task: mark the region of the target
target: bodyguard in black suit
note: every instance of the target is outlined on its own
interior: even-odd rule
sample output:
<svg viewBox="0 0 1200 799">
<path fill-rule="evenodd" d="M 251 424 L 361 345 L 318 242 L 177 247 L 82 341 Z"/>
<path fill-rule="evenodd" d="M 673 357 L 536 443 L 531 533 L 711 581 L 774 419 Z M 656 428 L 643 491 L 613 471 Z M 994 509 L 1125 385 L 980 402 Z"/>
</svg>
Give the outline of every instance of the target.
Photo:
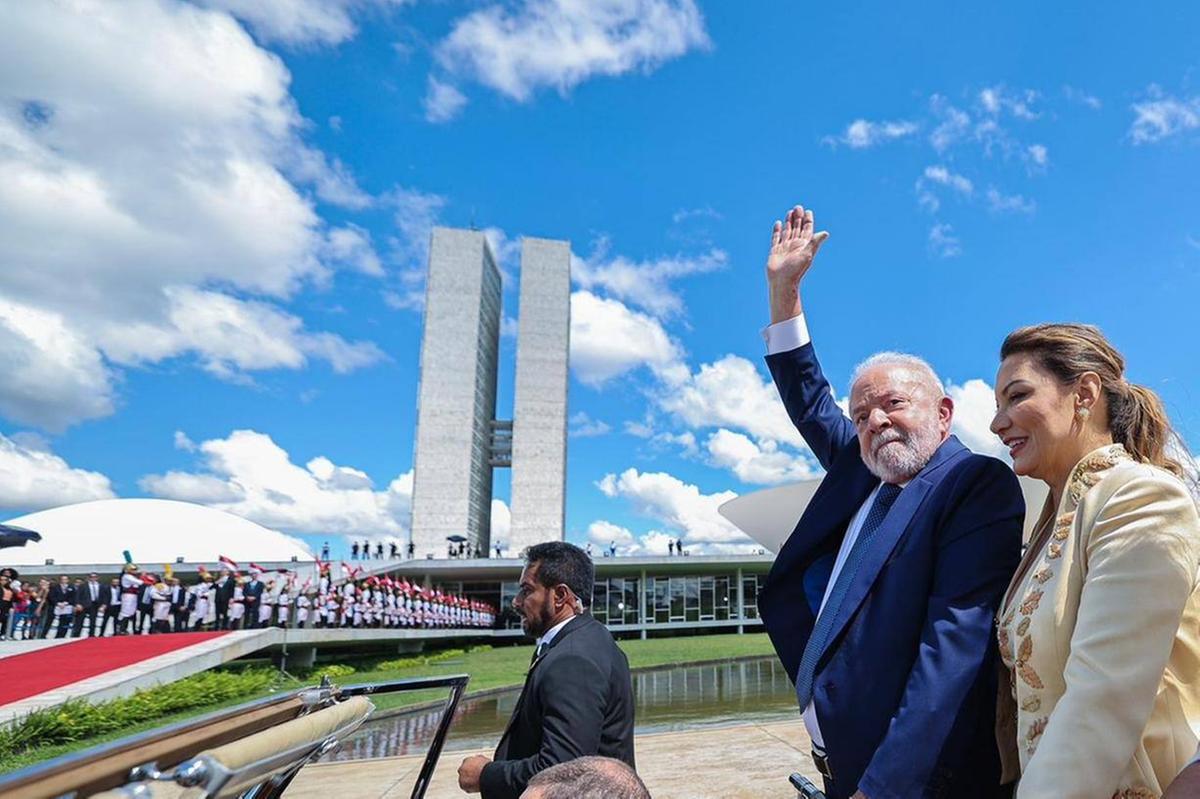
<svg viewBox="0 0 1200 799">
<path fill-rule="evenodd" d="M 634 768 L 634 705 L 628 661 L 605 626 L 586 613 L 583 602 L 591 599 L 595 567 L 584 551 L 571 544 L 554 541 L 530 547 L 513 606 L 521 617 L 524 631 L 539 640 L 522 692 L 493 760 L 478 755 L 465 759 L 459 769 L 459 786 L 467 792 L 481 791 L 483 799 L 518 799 L 531 777 L 550 766 L 592 754 L 619 759 Z"/>
<path fill-rule="evenodd" d="M 71 637 L 76 638 L 81 636 L 83 624 L 86 619 L 88 626 L 88 636 L 93 638 L 96 634 L 95 630 L 97 613 L 102 609 L 100 600 L 104 586 L 99 583 L 98 574 L 90 573 L 86 582 L 76 586 L 76 610 Z"/>
<path fill-rule="evenodd" d="M 229 569 L 223 569 L 214 587 L 215 615 L 216 630 L 229 630 L 228 610 L 236 582 Z"/>
<path fill-rule="evenodd" d="M 265 587 L 257 572 L 252 572 L 251 580 L 243 588 L 245 608 L 245 629 L 254 629 L 259 627 L 258 618 L 259 609 Z"/>
<path fill-rule="evenodd" d="M 58 625 L 55 638 L 65 638 L 72 624 L 76 599 L 76 588 L 69 583 L 69 578 L 64 575 L 59 577 L 59 582 L 50 587 L 45 604 L 45 611 Z M 50 624 L 47 623 L 43 637 L 48 637 Z M 61 605 L 66 605 L 67 609 L 62 613 Z"/>
<path fill-rule="evenodd" d="M 98 609 L 101 614 L 98 635 L 104 636 L 110 620 L 112 621 L 112 632 L 116 634 L 117 624 L 117 618 L 119 614 L 121 591 L 119 578 L 112 578 L 109 583 L 100 587 Z"/>
</svg>

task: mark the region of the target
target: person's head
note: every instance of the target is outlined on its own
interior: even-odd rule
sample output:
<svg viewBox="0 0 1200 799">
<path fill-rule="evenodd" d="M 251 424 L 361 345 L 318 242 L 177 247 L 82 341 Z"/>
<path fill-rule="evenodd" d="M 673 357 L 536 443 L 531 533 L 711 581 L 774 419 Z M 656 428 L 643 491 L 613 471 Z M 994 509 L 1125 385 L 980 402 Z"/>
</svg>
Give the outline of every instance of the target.
<svg viewBox="0 0 1200 799">
<path fill-rule="evenodd" d="M 990 428 L 1009 448 L 1017 474 L 1031 476 L 1061 487 L 1076 463 L 1091 450 L 1109 443 L 1121 443 L 1135 460 L 1159 466 L 1181 476 L 1184 469 L 1167 451 L 1174 435 L 1162 402 L 1153 390 L 1126 381 L 1124 359 L 1097 327 L 1081 324 L 1042 324 L 1016 329 L 1002 343 L 996 386 L 997 411 Z"/>
<path fill-rule="evenodd" d="M 584 756 L 552 766 L 538 773 L 528 782 L 526 790 L 521 794 L 521 799 L 652 799 L 644 784 L 632 768 L 622 761 L 602 756 Z"/>
<path fill-rule="evenodd" d="M 849 405 L 850 415 L 857 432 L 862 458 L 869 470 L 886 483 L 902 483 L 912 478 L 925 466 L 949 435 L 953 412 L 953 401 L 945 395 L 941 381 L 928 363 L 918 357 L 902 353 L 882 352 L 872 356 L 857 366 L 852 376 Z"/>
<path fill-rule="evenodd" d="M 120 579 L 116 577 L 110 578 L 110 585 L 114 587 L 118 587 L 120 583 Z"/>
<path fill-rule="evenodd" d="M 83 584 L 83 580 L 84 579 L 78 577 L 74 578 L 73 583 L 76 586 L 80 586 Z"/>
<path fill-rule="evenodd" d="M 590 604 L 594 578 L 594 566 L 585 552 L 575 545 L 560 541 L 552 541 L 532 546 L 526 552 L 526 564 L 521 573 L 518 592 L 513 601 L 513 607 L 521 617 L 522 627 L 528 635 L 539 637 L 560 621 L 582 612 Z"/>
<path fill-rule="evenodd" d="M 88 574 L 88 578 L 89 582 L 98 582 L 98 574 L 93 572 Z"/>
<path fill-rule="evenodd" d="M 58 579 L 60 586 L 67 587 L 70 583 L 70 578 L 66 575 L 60 575 Z"/>
</svg>

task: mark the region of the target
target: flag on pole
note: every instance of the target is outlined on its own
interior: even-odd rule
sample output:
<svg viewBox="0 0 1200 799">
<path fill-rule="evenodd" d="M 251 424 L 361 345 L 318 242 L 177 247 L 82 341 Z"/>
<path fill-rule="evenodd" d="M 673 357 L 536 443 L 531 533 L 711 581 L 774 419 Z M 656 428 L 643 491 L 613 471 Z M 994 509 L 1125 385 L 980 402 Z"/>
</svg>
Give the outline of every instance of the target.
<svg viewBox="0 0 1200 799">
<path fill-rule="evenodd" d="M 239 568 L 239 564 L 235 561 L 228 557 L 223 555 L 219 555 L 218 559 L 220 563 L 221 563 L 233 570 L 237 570 Z"/>
<path fill-rule="evenodd" d="M 257 564 L 253 562 L 249 562 L 249 568 L 252 574 L 256 573 L 259 575 L 264 574 L 267 570 Z"/>
</svg>

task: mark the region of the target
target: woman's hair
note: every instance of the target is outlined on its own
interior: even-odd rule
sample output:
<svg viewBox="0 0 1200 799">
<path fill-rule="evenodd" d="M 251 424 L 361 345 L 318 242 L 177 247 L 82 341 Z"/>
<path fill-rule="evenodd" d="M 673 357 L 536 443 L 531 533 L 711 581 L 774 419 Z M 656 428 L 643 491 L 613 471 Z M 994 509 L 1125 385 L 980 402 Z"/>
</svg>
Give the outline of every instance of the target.
<svg viewBox="0 0 1200 799">
<path fill-rule="evenodd" d="M 1099 376 L 1107 402 L 1110 431 L 1115 442 L 1122 444 L 1135 460 L 1161 467 L 1183 478 L 1189 477 L 1182 464 L 1172 456 L 1172 450 L 1186 453 L 1172 427 L 1161 399 L 1152 389 L 1127 382 L 1124 377 L 1125 360 L 1096 326 L 1071 323 L 1047 323 L 1019 328 L 1006 337 L 1000 351 L 1001 361 L 1015 354 L 1028 354 L 1065 385 L 1073 383 L 1085 372 L 1094 372 Z"/>
</svg>

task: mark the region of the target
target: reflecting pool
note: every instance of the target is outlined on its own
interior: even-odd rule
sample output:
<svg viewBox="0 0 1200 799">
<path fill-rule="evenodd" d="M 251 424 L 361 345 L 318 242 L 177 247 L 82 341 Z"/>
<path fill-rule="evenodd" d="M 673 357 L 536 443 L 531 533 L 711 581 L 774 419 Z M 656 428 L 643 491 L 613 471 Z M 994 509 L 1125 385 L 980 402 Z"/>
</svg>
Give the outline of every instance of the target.
<svg viewBox="0 0 1200 799">
<path fill-rule="evenodd" d="M 635 673 L 633 679 L 636 707 L 636 734 L 642 734 L 728 724 L 797 718 L 795 693 L 782 666 L 774 657 L 766 657 L 738 662 L 671 667 Z M 350 760 L 424 753 L 435 731 L 441 712 L 441 708 L 403 712 L 370 721 L 322 760 Z M 460 704 L 445 749 L 489 749 L 496 745 L 520 695 L 519 687 L 489 696 L 465 700 Z"/>
</svg>

